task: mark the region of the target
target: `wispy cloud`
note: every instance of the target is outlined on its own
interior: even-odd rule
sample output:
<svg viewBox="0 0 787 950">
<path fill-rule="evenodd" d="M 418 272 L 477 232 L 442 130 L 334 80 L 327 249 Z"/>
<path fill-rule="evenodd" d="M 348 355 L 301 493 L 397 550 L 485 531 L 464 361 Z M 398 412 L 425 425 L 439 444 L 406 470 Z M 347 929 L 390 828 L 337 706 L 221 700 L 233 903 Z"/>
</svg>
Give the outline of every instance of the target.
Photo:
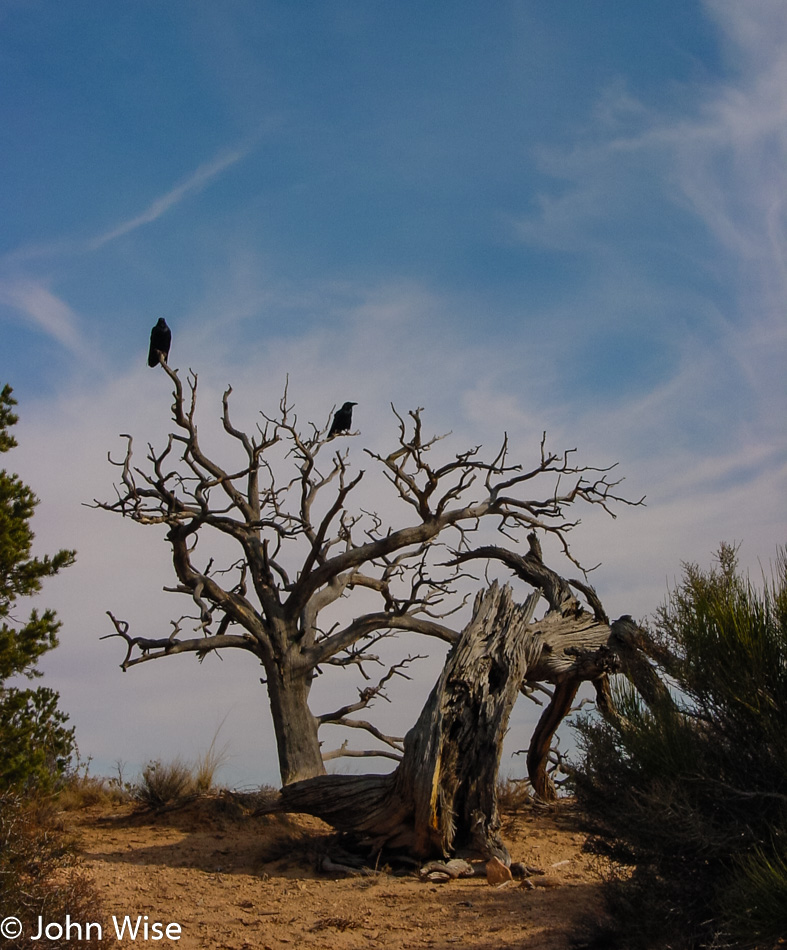
<svg viewBox="0 0 787 950">
<path fill-rule="evenodd" d="M 598 232 L 605 222 L 640 209 L 635 193 L 645 184 L 659 183 L 666 199 L 688 209 L 718 243 L 741 260 L 741 266 L 754 266 L 776 299 L 783 299 L 787 284 L 787 28 L 787 6 L 780 0 L 760 0 L 749 5 L 710 0 L 705 5 L 720 29 L 732 68 L 725 81 L 697 87 L 693 105 L 680 115 L 650 112 L 619 82 L 613 82 L 603 93 L 589 133 L 566 149 L 544 148 L 537 154 L 543 170 L 563 185 L 539 197 L 536 212 L 518 222 L 518 234 L 526 241 L 554 248 L 604 251 L 604 243 Z"/>
<path fill-rule="evenodd" d="M 10 307 L 19 313 L 38 328 L 73 353 L 84 354 L 84 348 L 77 315 L 66 303 L 54 294 L 41 282 L 27 278 L 0 279 L 0 303 Z"/>
<path fill-rule="evenodd" d="M 199 191 L 224 171 L 244 158 L 250 152 L 250 146 L 245 146 L 223 153 L 211 161 L 200 165 L 186 180 L 155 200 L 141 213 L 117 225 L 89 242 L 90 250 L 99 249 L 108 243 L 156 220 L 187 197 Z"/>
<path fill-rule="evenodd" d="M 787 287 L 787 91 L 787 7 L 778 0 L 764 0 L 753 4 L 709 3 L 708 7 L 726 39 L 735 72 L 732 78 L 717 88 L 702 101 L 698 116 L 663 131 L 671 136 L 677 168 L 676 181 L 686 199 L 716 238 L 733 252 L 742 256 L 747 263 L 765 265 L 780 282 L 780 296 Z"/>
<path fill-rule="evenodd" d="M 182 182 L 156 199 L 142 212 L 116 225 L 95 237 L 84 240 L 72 237 L 68 237 L 21 246 L 3 255 L 0 261 L 8 268 L 26 266 L 35 262 L 98 250 L 113 241 L 157 220 L 182 201 L 202 190 L 223 172 L 245 158 L 253 148 L 253 141 L 222 152 L 216 158 L 202 164 Z"/>
<path fill-rule="evenodd" d="M 778 402 L 785 409 L 784 370 L 779 368 L 787 341 L 784 307 L 787 290 L 787 6 L 780 0 L 758 0 L 750 4 L 710 0 L 705 5 L 722 38 L 727 68 L 723 79 L 685 87 L 680 111 L 654 110 L 636 102 L 626 87 L 614 82 L 604 93 L 595 121 L 567 146 L 544 149 L 537 157 L 548 179 L 533 212 L 517 221 L 514 227 L 522 241 L 594 263 L 580 292 L 583 311 L 596 314 L 593 324 L 576 322 L 570 329 L 580 336 L 636 322 L 644 340 L 656 337 L 662 324 L 669 332 L 663 342 L 681 357 L 664 366 L 651 385 L 656 396 L 672 393 L 675 425 L 687 415 L 677 407 L 711 404 L 719 416 L 727 406 L 738 420 L 756 413 L 761 423 Z M 698 392 L 696 357 L 703 361 L 702 374 L 708 389 Z M 728 382 L 726 395 L 716 383 L 719 379 Z M 621 231 L 631 236 L 621 243 Z"/>
</svg>

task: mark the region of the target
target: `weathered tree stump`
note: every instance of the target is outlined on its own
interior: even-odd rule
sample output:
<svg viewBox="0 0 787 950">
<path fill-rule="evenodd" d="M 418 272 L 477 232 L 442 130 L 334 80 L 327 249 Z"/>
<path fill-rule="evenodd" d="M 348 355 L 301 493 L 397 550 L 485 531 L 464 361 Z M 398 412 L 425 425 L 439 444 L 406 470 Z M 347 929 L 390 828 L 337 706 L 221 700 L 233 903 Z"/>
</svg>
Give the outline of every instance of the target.
<svg viewBox="0 0 787 950">
<path fill-rule="evenodd" d="M 403 760 L 393 774 L 382 776 L 326 775 L 287 785 L 280 792 L 281 809 L 309 813 L 354 836 L 374 853 L 385 849 L 403 849 L 420 858 L 467 853 L 510 860 L 498 833 L 499 827 L 496 786 L 503 741 L 510 715 L 528 667 L 536 661 L 544 643 L 529 627 L 539 594 L 532 594 L 522 606 L 514 603 L 510 587 L 496 584 L 477 596 L 472 618 L 449 655 L 441 675 L 415 724 L 405 738 Z"/>
<path fill-rule="evenodd" d="M 593 681 L 602 710 L 610 714 L 608 675 L 622 669 L 639 688 L 659 689 L 645 655 L 650 647 L 647 635 L 627 616 L 610 623 L 594 590 L 580 581 L 566 580 L 544 565 L 535 533 L 529 535 L 530 552 L 524 557 L 494 546 L 458 554 L 456 563 L 476 558 L 499 559 L 535 590 L 522 606 L 514 603 L 510 587 L 493 585 L 477 595 L 472 618 L 448 655 L 445 666 L 416 723 L 405 738 L 403 760 L 391 775 L 325 775 L 288 785 L 281 790 L 278 806 L 283 811 L 311 813 L 354 837 L 374 854 L 384 849 L 402 849 L 421 859 L 467 853 L 511 862 L 498 833 L 497 780 L 503 742 L 513 705 L 523 684 L 550 682 L 556 688 L 534 732 L 528 752 L 528 773 L 535 794 L 543 801 L 555 801 L 558 795 L 547 769 L 549 750 L 556 730 L 569 711 L 581 681 Z M 541 620 L 532 620 L 536 605 L 542 595 L 550 606 Z M 571 588 L 581 591 L 591 609 L 583 607 Z"/>
</svg>

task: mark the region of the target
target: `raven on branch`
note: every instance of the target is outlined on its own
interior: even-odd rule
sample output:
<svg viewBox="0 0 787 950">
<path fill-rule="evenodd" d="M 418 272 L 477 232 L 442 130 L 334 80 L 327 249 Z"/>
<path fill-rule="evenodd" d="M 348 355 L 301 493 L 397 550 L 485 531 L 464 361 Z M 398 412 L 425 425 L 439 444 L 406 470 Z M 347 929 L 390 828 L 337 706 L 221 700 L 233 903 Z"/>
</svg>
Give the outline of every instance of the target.
<svg viewBox="0 0 787 950">
<path fill-rule="evenodd" d="M 151 331 L 150 338 L 150 344 L 148 358 L 148 366 L 153 367 L 159 364 L 160 359 L 166 363 L 168 358 L 169 351 L 171 343 L 171 331 L 163 317 L 161 317 Z"/>
<path fill-rule="evenodd" d="M 350 432 L 352 423 L 352 414 L 353 408 L 357 403 L 348 401 L 344 403 L 340 409 L 334 415 L 333 420 L 328 435 L 328 440 L 339 434 Z"/>
</svg>

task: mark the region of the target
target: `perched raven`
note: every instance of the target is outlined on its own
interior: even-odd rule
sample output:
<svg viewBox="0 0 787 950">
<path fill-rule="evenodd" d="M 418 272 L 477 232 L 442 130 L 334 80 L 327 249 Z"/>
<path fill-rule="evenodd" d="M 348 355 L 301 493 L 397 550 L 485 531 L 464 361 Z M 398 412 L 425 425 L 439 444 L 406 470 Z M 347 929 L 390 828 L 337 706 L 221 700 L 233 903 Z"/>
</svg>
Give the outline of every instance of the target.
<svg viewBox="0 0 787 950">
<path fill-rule="evenodd" d="M 171 342 L 171 331 L 164 318 L 160 318 L 151 331 L 150 338 L 150 345 L 148 359 L 148 366 L 153 367 L 159 364 L 159 356 L 167 363 Z"/>
<path fill-rule="evenodd" d="M 328 434 L 329 439 L 337 435 L 344 433 L 349 432 L 352 424 L 352 414 L 353 408 L 357 403 L 348 401 L 344 403 L 340 409 L 335 413 L 330 430 Z"/>
</svg>

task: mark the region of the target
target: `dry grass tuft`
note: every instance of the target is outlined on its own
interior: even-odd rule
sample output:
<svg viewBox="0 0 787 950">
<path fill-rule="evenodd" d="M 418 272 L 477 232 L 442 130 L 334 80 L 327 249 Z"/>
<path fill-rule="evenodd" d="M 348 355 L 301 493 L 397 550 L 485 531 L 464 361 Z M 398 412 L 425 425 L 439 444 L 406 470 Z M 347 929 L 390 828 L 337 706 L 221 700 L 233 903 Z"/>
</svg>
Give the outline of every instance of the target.
<svg viewBox="0 0 787 950">
<path fill-rule="evenodd" d="M 122 785 L 117 779 L 91 776 L 86 774 L 75 773 L 68 778 L 62 788 L 58 791 L 56 800 L 58 807 L 65 811 L 74 811 L 98 805 L 105 806 L 124 804 L 130 801 L 132 797 L 130 789 Z"/>
<path fill-rule="evenodd" d="M 199 756 L 194 764 L 189 764 L 179 757 L 167 763 L 156 760 L 150 762 L 146 765 L 138 782 L 131 787 L 132 796 L 138 801 L 151 808 L 161 808 L 179 805 L 199 797 L 208 795 L 216 790 L 216 773 L 228 759 L 228 743 L 219 748 L 217 744 L 221 726 L 219 725 L 206 752 Z"/>
<path fill-rule="evenodd" d="M 157 760 L 149 762 L 144 768 L 140 779 L 133 789 L 133 794 L 136 800 L 151 808 L 160 808 L 173 805 L 181 804 L 194 798 L 198 795 L 197 781 L 193 768 L 178 758 L 168 763 L 163 763 Z"/>
<path fill-rule="evenodd" d="M 508 778 L 499 781 L 497 788 L 498 807 L 504 814 L 513 814 L 533 807 L 534 803 L 532 788 L 528 780 L 520 780 Z"/>
<path fill-rule="evenodd" d="M 220 748 L 216 747 L 221 726 L 214 735 L 206 752 L 198 757 L 192 772 L 194 786 L 197 794 L 207 794 L 215 788 L 215 776 L 219 768 L 226 763 L 229 753 L 229 746 L 227 742 Z"/>
</svg>

